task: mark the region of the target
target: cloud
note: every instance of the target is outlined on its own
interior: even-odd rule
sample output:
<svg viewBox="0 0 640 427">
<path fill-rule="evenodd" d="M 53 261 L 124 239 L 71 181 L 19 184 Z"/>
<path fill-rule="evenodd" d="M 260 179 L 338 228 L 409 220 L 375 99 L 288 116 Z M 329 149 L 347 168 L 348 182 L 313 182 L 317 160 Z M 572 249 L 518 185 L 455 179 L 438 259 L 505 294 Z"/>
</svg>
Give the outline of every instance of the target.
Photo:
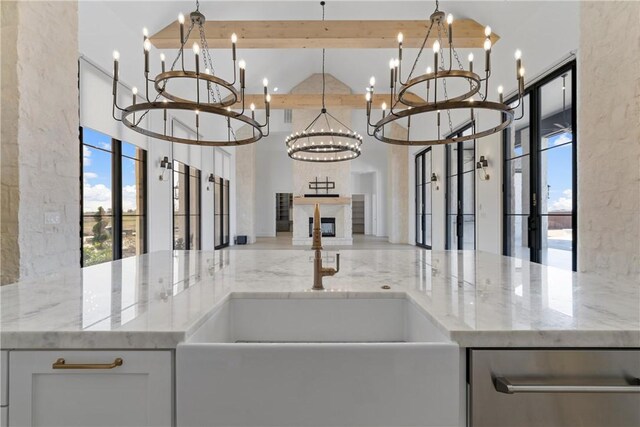
<svg viewBox="0 0 640 427">
<path fill-rule="evenodd" d="M 92 172 L 84 172 L 84 174 L 83 175 L 85 180 L 94 179 L 95 179 L 99 176 L 96 173 Z"/>
<path fill-rule="evenodd" d="M 560 211 L 571 211 L 573 206 L 572 193 L 572 189 L 567 189 L 563 191 L 563 195 L 554 201 L 549 204 L 548 209 L 549 212 Z"/>
<path fill-rule="evenodd" d="M 563 132 L 563 133 L 556 135 L 552 138 L 552 142 L 553 146 L 555 146 L 570 142 L 572 141 L 572 134 L 568 132 Z"/>
<path fill-rule="evenodd" d="M 83 165 L 86 166 L 92 165 L 91 164 L 91 160 L 90 158 L 91 154 L 92 154 L 90 149 L 83 145 Z"/>
<path fill-rule="evenodd" d="M 111 189 L 102 184 L 93 185 L 85 183 L 83 190 L 83 208 L 85 212 L 95 212 L 101 206 L 107 211 L 111 210 L 112 202 L 111 203 L 112 194 Z"/>
<path fill-rule="evenodd" d="M 128 185 L 123 187 L 122 192 L 122 201 L 123 211 L 126 212 L 130 210 L 137 210 L 137 190 L 135 185 Z"/>
</svg>

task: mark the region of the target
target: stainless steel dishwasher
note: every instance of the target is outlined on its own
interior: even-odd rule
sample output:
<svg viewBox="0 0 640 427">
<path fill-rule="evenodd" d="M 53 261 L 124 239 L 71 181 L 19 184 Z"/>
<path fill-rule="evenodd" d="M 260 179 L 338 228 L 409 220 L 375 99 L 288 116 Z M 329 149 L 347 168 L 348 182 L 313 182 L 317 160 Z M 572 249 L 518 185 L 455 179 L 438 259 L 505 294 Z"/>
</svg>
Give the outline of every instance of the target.
<svg viewBox="0 0 640 427">
<path fill-rule="evenodd" d="M 540 350 L 532 349 L 506 350 L 471 350 L 469 365 L 470 395 L 470 411 L 469 422 L 472 427 L 556 427 L 640 427 L 640 350 Z"/>
</svg>

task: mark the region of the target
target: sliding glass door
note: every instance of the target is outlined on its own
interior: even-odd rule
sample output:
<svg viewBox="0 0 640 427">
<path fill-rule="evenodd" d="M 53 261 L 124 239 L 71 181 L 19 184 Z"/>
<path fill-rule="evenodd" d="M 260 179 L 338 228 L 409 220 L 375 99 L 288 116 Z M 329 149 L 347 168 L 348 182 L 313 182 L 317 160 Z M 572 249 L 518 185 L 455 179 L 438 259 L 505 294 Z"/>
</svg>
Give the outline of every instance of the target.
<svg viewBox="0 0 640 427">
<path fill-rule="evenodd" d="M 503 132 L 505 158 L 504 177 L 505 188 L 504 197 L 504 254 L 548 265 L 576 271 L 576 206 L 577 202 L 576 185 L 576 146 L 575 81 L 575 61 L 528 88 L 524 106 L 524 118 Z"/>
<path fill-rule="evenodd" d="M 415 196 L 416 216 L 415 220 L 416 240 L 416 245 L 429 249 L 431 249 L 432 243 L 432 188 L 431 184 L 432 166 L 432 153 L 431 148 L 428 148 L 415 156 L 415 181 L 416 185 L 415 190 Z"/>
</svg>

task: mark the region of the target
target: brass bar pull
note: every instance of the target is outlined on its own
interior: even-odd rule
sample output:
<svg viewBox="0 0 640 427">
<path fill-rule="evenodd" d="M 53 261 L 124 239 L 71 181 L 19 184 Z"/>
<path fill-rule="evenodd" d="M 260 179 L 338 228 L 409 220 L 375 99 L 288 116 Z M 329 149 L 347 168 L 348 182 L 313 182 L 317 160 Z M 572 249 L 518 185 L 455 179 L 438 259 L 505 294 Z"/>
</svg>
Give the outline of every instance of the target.
<svg viewBox="0 0 640 427">
<path fill-rule="evenodd" d="M 52 365 L 52 369 L 113 369 L 119 366 L 123 365 L 123 358 L 116 358 L 112 363 L 100 364 L 90 364 L 92 363 L 84 364 L 67 364 L 64 358 L 59 358 Z"/>
</svg>

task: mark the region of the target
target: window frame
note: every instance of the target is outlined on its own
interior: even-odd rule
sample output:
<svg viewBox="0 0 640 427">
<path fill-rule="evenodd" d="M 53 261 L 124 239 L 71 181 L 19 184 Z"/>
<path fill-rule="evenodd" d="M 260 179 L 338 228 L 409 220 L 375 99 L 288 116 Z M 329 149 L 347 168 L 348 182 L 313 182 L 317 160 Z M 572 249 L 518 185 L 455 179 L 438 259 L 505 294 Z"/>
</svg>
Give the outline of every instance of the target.
<svg viewBox="0 0 640 427">
<path fill-rule="evenodd" d="M 185 187 L 183 191 L 185 195 L 184 208 L 184 213 L 179 215 L 184 218 L 185 246 L 184 250 L 201 250 L 202 246 L 202 171 L 199 169 L 174 159 L 172 161 L 172 192 L 171 196 L 172 204 L 172 250 L 178 250 L 175 245 L 176 241 L 175 226 L 176 213 L 175 208 L 175 199 L 174 195 L 175 187 L 175 173 L 185 174 Z M 191 186 L 192 170 L 196 171 L 198 179 L 198 213 L 191 213 Z M 191 229 L 191 225 L 192 217 L 196 217 L 199 223 L 197 240 L 197 247 L 192 248 Z M 176 172 L 176 163 L 180 163 L 185 167 L 184 172 Z"/>
<path fill-rule="evenodd" d="M 415 172 L 415 192 L 414 196 L 415 210 L 415 245 L 425 249 L 432 249 L 433 241 L 433 191 L 431 197 L 431 203 L 429 211 L 429 215 L 431 216 L 430 227 L 431 245 L 424 244 L 425 230 L 425 223 L 424 219 L 425 215 L 425 188 L 427 181 L 431 186 L 431 176 L 427 177 L 425 175 L 426 164 L 425 162 L 426 154 L 430 152 L 430 169 L 433 174 L 433 154 L 432 147 L 427 147 L 427 148 L 417 153 L 414 158 Z M 421 200 L 422 208 L 421 213 L 419 213 L 418 204 L 418 200 Z M 419 244 L 418 234 L 420 229 L 422 232 L 422 237 Z M 418 170 L 419 159 L 421 159 L 421 170 Z M 418 192 L 420 188 L 421 194 L 421 199 L 418 198 Z M 422 226 L 418 227 L 419 221 L 422 222 Z M 418 218 L 420 215 L 420 220 Z"/>
<path fill-rule="evenodd" d="M 578 201 L 577 158 L 579 136 L 577 124 L 577 61 L 573 59 L 525 87 L 522 97 L 529 96 L 529 125 L 530 129 L 529 144 L 529 198 L 529 215 L 523 215 L 536 229 L 530 232 L 528 241 L 530 250 L 529 262 L 542 263 L 542 249 L 541 220 L 544 215 L 540 211 L 541 179 L 542 175 L 541 166 L 541 153 L 547 149 L 540 149 L 542 110 L 541 112 L 542 89 L 545 85 L 560 77 L 564 74 L 570 72 L 571 76 L 572 170 L 572 271 L 577 271 L 578 236 L 577 230 L 578 216 Z M 509 179 L 507 162 L 517 157 L 507 159 L 508 141 L 507 135 L 510 127 L 506 127 L 501 133 L 502 141 L 502 161 L 503 177 L 502 193 L 503 215 L 503 244 L 502 252 L 504 256 L 513 256 L 508 254 L 509 242 L 510 238 L 508 224 L 509 216 L 515 216 L 507 212 L 508 200 L 506 185 Z M 505 101 L 507 105 L 517 101 L 517 94 Z"/>
<path fill-rule="evenodd" d="M 80 268 L 89 267 L 84 265 L 84 206 L 84 149 L 85 145 L 94 149 L 111 153 L 111 199 L 112 239 L 112 261 L 123 259 L 122 237 L 123 223 L 122 200 L 122 144 L 126 142 L 94 129 L 79 125 L 79 154 L 80 162 L 79 179 L 80 201 L 80 229 L 79 233 L 80 243 Z M 148 253 L 148 218 L 147 213 L 148 207 L 147 150 L 137 146 L 141 151 L 142 155 L 141 159 L 132 159 L 143 163 L 143 172 L 141 179 L 141 185 L 143 186 L 144 196 L 141 200 L 143 214 L 135 215 L 144 218 L 142 246 L 141 254 Z M 84 142 L 85 128 L 109 138 L 111 142 L 111 151 Z M 123 156 L 129 158 L 130 156 Z"/>
<path fill-rule="evenodd" d="M 466 173 L 473 174 L 473 214 L 474 219 L 473 240 L 473 250 L 477 248 L 476 227 L 476 214 L 475 212 L 477 203 L 476 194 L 476 174 L 475 161 L 477 145 L 477 141 L 473 139 L 471 140 L 458 142 L 451 144 L 447 144 L 445 148 L 445 250 L 451 250 L 451 243 L 450 239 L 451 231 L 450 216 L 456 216 L 456 250 L 465 250 L 464 245 L 464 231 L 458 232 L 463 229 L 464 216 L 469 214 L 464 214 L 464 182 L 463 175 Z M 450 161 L 451 151 L 454 144 L 457 148 L 458 152 L 456 159 L 456 186 L 457 206 L 456 213 L 450 213 L 450 192 L 451 184 Z M 462 153 L 464 144 L 469 141 L 473 141 L 473 170 L 465 172 L 463 166 L 463 156 L 459 153 Z M 474 126 L 474 121 L 469 121 L 447 136 L 446 138 L 450 138 L 459 137 Z"/>
</svg>

